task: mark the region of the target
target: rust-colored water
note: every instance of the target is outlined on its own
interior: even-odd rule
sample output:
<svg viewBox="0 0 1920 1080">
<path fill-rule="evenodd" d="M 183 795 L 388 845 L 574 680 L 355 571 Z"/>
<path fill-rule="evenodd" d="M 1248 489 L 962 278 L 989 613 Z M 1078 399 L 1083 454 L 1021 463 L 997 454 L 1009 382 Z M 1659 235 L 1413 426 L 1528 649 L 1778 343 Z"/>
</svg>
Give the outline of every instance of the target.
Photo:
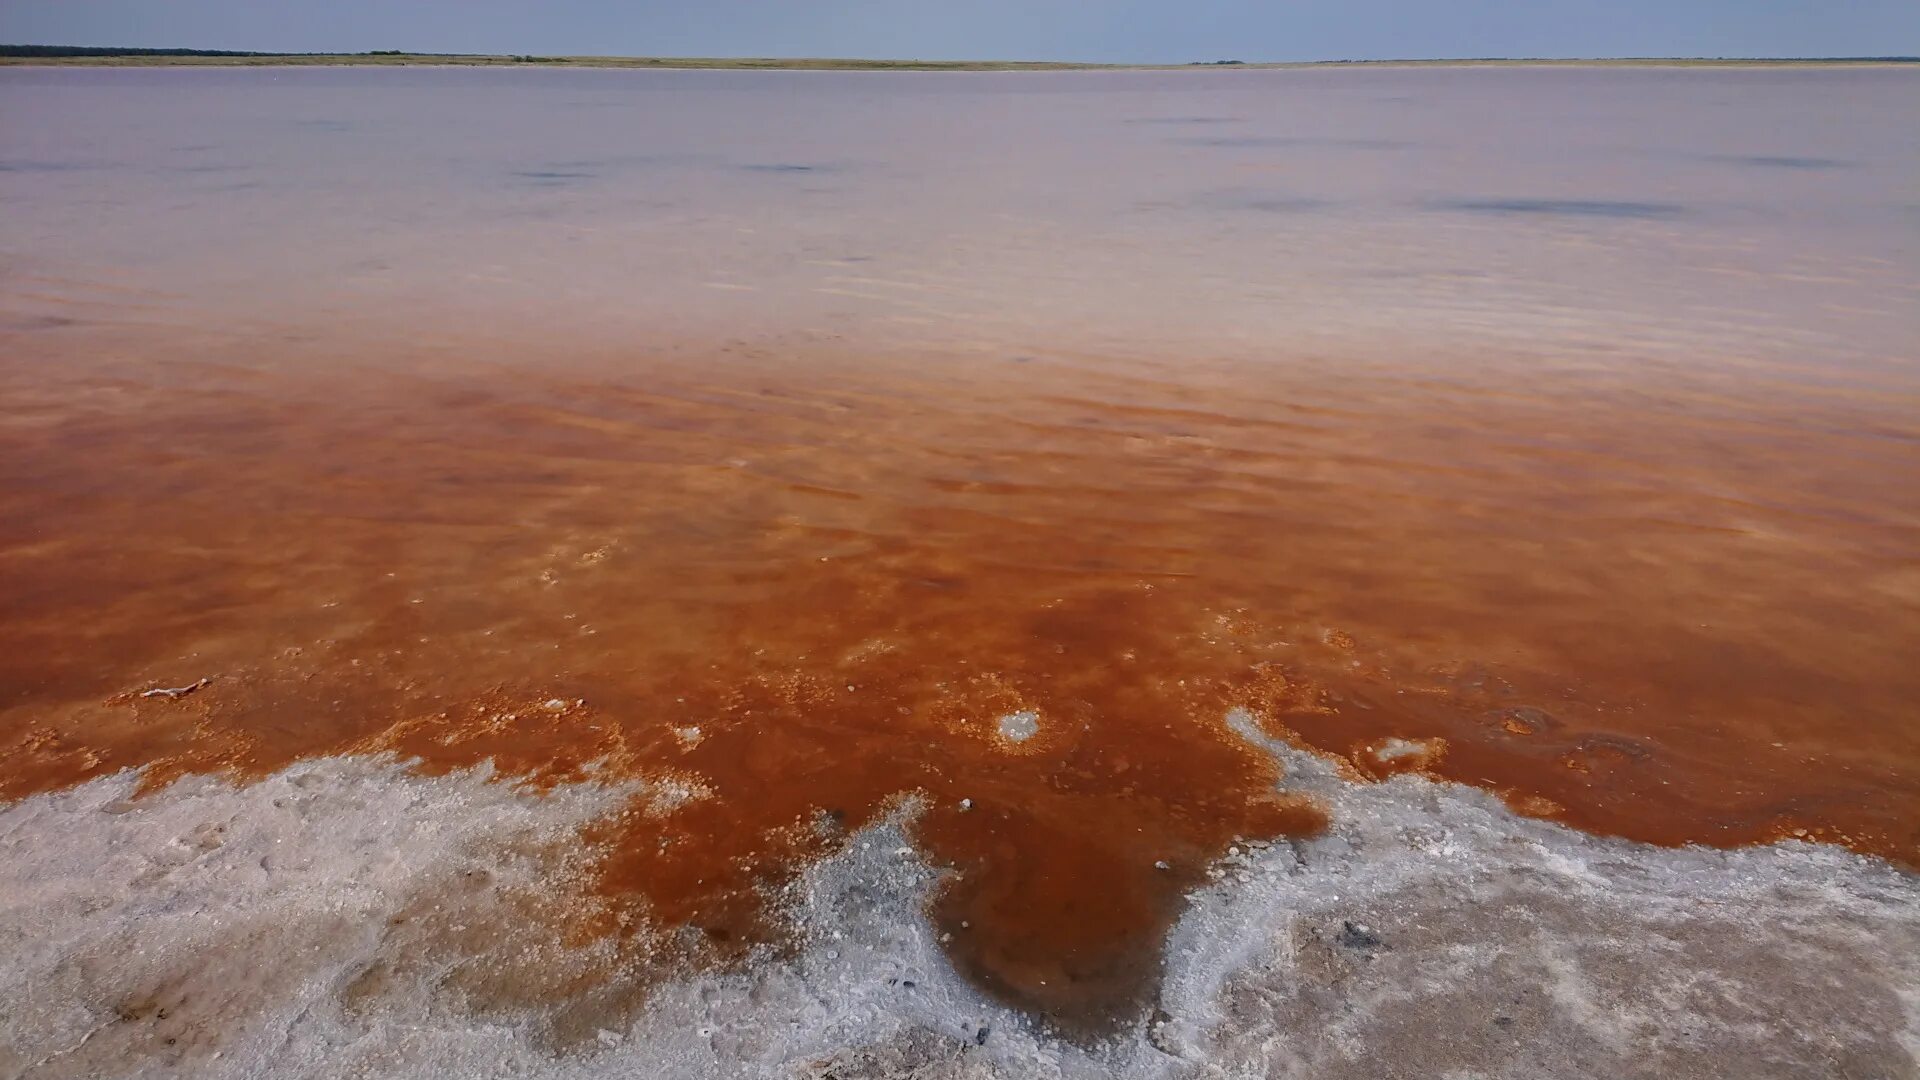
<svg viewBox="0 0 1920 1080">
<path fill-rule="evenodd" d="M 0 798 L 143 766 L 150 786 L 204 770 L 253 777 L 312 755 L 393 751 L 441 771 L 486 761 L 535 788 L 583 777 L 648 780 L 632 812 L 596 827 L 595 915 L 564 932 L 632 936 L 620 980 L 680 962 L 734 963 L 784 939 L 781 883 L 876 815 L 916 798 L 915 845 L 952 870 L 933 912 L 958 967 L 1002 998 L 1086 1034 L 1146 1008 L 1169 919 L 1235 840 L 1315 830 L 1322 809 L 1276 793 L 1276 764 L 1228 729 L 1229 708 L 1349 761 L 1357 778 L 1415 767 L 1501 792 L 1520 811 L 1658 843 L 1742 844 L 1800 832 L 1920 863 L 1920 382 L 1914 376 L 1912 71 L 1862 70 L 1483 70 L 1029 74 L 336 70 L 0 71 Z M 543 970 L 497 996 L 548 1001 L 571 976 Z"/>
<path fill-rule="evenodd" d="M 1258 363 L 1178 357 L 868 355 L 822 342 L 671 350 L 590 342 L 316 342 L 63 326 L 10 331 L 0 347 L 0 792 L 11 798 L 142 765 L 153 784 L 207 769 L 256 776 L 308 755 L 395 750 L 439 771 L 486 760 L 537 785 L 590 776 L 674 778 L 699 794 L 668 814 L 635 813 L 605 826 L 599 887 L 619 912 L 700 928 L 721 958 L 780 936 L 767 899 L 808 859 L 908 796 L 924 800 L 917 841 L 955 872 L 934 913 L 960 968 L 991 991 L 1073 1030 L 1095 1030 L 1139 1007 L 1158 967 L 1160 935 L 1207 864 L 1239 838 L 1298 836 L 1320 826 L 1317 807 L 1275 793 L 1275 764 L 1226 729 L 1227 709 L 1244 705 L 1272 730 L 1349 757 L 1363 776 L 1411 766 L 1500 791 L 1520 810 L 1655 843 L 1747 844 L 1799 830 L 1910 863 L 1920 859 L 1920 667 L 1920 402 L 1896 385 L 1809 380 L 1760 366 L 1574 368 L 1532 356 L 1288 356 Z M 212 680 L 176 698 L 138 694 Z"/>
</svg>

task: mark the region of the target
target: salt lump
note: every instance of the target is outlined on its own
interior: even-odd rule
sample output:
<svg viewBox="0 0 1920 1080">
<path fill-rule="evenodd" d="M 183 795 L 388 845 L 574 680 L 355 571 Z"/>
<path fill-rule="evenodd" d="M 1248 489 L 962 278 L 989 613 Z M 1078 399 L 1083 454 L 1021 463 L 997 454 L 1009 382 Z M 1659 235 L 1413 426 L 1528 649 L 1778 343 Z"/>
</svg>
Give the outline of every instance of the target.
<svg viewBox="0 0 1920 1080">
<path fill-rule="evenodd" d="M 998 721 L 998 731 L 1001 738 L 1014 743 L 1023 743 L 1035 735 L 1039 726 L 1039 717 L 1036 712 L 1029 710 L 1020 710 L 1001 716 Z"/>
<path fill-rule="evenodd" d="M 675 974 L 627 1004 L 602 989 L 640 975 L 612 964 L 604 942 L 572 946 L 535 917 L 573 894 L 580 827 L 627 804 L 634 792 L 584 783 L 540 797 L 489 781 L 485 769 L 427 778 L 366 758 L 312 761 L 245 788 L 199 778 L 130 802 L 135 778 L 125 774 L 0 808 L 0 1076 L 349 1076 L 1089 1078 L 1475 1076 L 1770 1077 L 1913 1075 L 1920 1034 L 1920 886 L 1913 876 L 1840 850 L 1797 842 L 1737 852 L 1661 849 L 1591 837 L 1509 813 L 1493 796 L 1412 776 L 1354 785 L 1320 759 L 1269 741 L 1242 715 L 1235 728 L 1286 760 L 1289 787 L 1325 801 L 1333 826 L 1314 841 L 1241 846 L 1172 931 L 1157 1003 L 1113 1041 L 1087 1048 L 1055 1040 L 954 976 L 922 911 L 939 875 L 910 850 L 910 805 L 802 876 L 785 898 L 804 947 L 731 974 Z M 518 979 L 555 992 L 505 994 Z"/>
</svg>

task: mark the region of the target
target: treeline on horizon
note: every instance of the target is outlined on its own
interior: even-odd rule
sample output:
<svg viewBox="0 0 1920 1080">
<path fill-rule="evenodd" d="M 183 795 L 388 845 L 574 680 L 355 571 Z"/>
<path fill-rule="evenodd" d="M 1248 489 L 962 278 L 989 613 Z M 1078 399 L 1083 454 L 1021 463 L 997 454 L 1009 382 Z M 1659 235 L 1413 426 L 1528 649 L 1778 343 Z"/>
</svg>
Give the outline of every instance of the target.
<svg viewBox="0 0 1920 1080">
<path fill-rule="evenodd" d="M 190 57 L 250 57 L 352 55 L 356 54 L 306 53 L 198 49 L 186 48 L 101 47 L 44 45 L 12 45 L 0 44 L 0 56 L 21 57 L 49 57 L 183 56 Z M 428 55 L 424 54 L 408 54 L 398 50 L 363 53 L 359 55 Z"/>
<path fill-rule="evenodd" d="M 223 50 L 182 48 L 117 47 L 0 44 L 0 57 L 26 58 L 147 57 L 224 57 L 247 58 L 349 56 L 412 56 L 433 57 L 478 56 L 482 54 L 437 53 L 402 50 L 373 50 L 361 52 L 302 52 Z M 1873 56 L 1734 58 L 1726 57 L 1627 57 L 1590 59 L 1641 60 L 1735 60 L 1754 63 L 1782 62 L 1869 63 L 1920 63 L 1920 55 Z M 1464 57 L 1456 58 L 1349 60 L 1318 61 L 1322 63 L 1345 64 L 1444 62 L 1542 62 L 1549 58 L 1527 57 Z M 1247 62 L 1236 60 L 1190 61 L 1188 66 L 1238 66 Z M 565 57 L 512 56 L 518 60 L 544 62 L 564 62 Z M 1581 62 L 1571 57 L 1564 62 Z"/>
</svg>

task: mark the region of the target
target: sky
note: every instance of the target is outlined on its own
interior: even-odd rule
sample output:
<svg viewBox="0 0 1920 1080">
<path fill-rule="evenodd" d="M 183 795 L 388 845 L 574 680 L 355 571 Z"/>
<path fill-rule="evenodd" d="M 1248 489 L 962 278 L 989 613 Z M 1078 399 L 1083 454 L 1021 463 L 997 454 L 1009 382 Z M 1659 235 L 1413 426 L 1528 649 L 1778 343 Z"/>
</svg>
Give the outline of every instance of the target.
<svg viewBox="0 0 1920 1080">
<path fill-rule="evenodd" d="M 804 56 L 939 59 L 1049 59 L 1100 62 L 1266 61 L 1385 58 L 1675 56 L 1819 56 L 1920 54 L 1920 0 L 546 0 L 0 0 L 0 42 L 321 52 L 387 49 L 427 52 L 532 53 L 547 55 Z"/>
</svg>

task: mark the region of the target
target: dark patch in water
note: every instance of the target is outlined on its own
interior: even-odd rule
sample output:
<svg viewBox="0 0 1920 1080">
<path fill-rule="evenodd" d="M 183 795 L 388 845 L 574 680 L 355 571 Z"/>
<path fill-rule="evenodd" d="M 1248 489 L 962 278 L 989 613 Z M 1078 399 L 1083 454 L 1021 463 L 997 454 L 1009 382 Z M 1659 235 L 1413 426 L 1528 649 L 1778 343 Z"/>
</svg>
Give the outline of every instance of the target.
<svg viewBox="0 0 1920 1080">
<path fill-rule="evenodd" d="M 105 164 L 84 162 L 14 160 L 0 162 L 0 173 L 10 172 L 31 173 L 48 173 L 84 171 L 106 168 Z"/>
<path fill-rule="evenodd" d="M 1263 212 L 1280 213 L 1306 212 L 1326 208 L 1330 203 L 1326 200 L 1307 197 L 1263 197 L 1249 199 L 1233 204 L 1236 208 Z"/>
<path fill-rule="evenodd" d="M 596 179 L 636 168 L 689 163 L 692 159 L 678 155 L 636 154 L 617 154 L 593 158 L 523 161 L 527 167 L 509 170 L 508 175 L 528 185 L 537 186 L 560 186 L 575 182 Z"/>
<path fill-rule="evenodd" d="M 1125 123 L 1152 125 L 1202 125 L 1246 122 L 1240 117 L 1212 116 L 1169 116 L 1167 117 L 1141 117 L 1128 119 Z"/>
<path fill-rule="evenodd" d="M 767 173 L 803 173 L 832 171 L 829 166 L 788 163 L 750 163 L 740 165 L 739 168 L 745 171 Z"/>
<path fill-rule="evenodd" d="M 1855 167 L 1857 163 L 1838 159 L 1819 157 L 1756 155 L 1751 156 L 1723 155 L 1712 159 L 1722 163 L 1753 167 L 1804 170 L 1829 170 Z"/>
<path fill-rule="evenodd" d="M 1228 148 L 1272 149 L 1277 148 L 1316 148 L 1370 150 L 1385 150 L 1405 148 L 1414 144 L 1401 140 L 1333 137 L 1282 136 L 1195 136 L 1170 139 L 1170 142 L 1180 145 Z"/>
<path fill-rule="evenodd" d="M 585 169 L 554 167 L 520 170 L 514 170 L 511 174 L 516 180 L 519 186 L 546 188 L 565 187 L 579 182 L 593 179 L 598 175 L 594 172 Z"/>
<path fill-rule="evenodd" d="M 1433 269 L 1381 268 L 1363 271 L 1358 276 L 1366 279 L 1377 280 L 1434 280 L 1453 279 L 1464 280 L 1483 279 L 1491 276 L 1487 271 L 1466 267 L 1449 267 Z"/>
<path fill-rule="evenodd" d="M 313 131 L 344 132 L 350 130 L 350 125 L 344 121 L 328 119 L 315 119 L 294 121 L 293 126 L 300 129 Z"/>
<path fill-rule="evenodd" d="M 1278 192 L 1254 190 L 1226 190 L 1199 195 L 1191 205 L 1215 209 L 1277 213 L 1298 213 L 1322 210 L 1332 205 L 1331 201 L 1316 197 L 1291 195 Z"/>
<path fill-rule="evenodd" d="M 1527 215 L 1629 219 L 1658 219 L 1679 216 L 1685 209 L 1677 204 L 1615 200 L 1546 199 L 1521 198 L 1438 199 L 1428 204 L 1429 208 L 1499 215 Z"/>
<path fill-rule="evenodd" d="M 11 330 L 23 332 L 32 332 L 54 330 L 81 324 L 80 320 L 64 316 L 52 315 L 36 315 L 6 320 L 4 325 Z"/>
</svg>

